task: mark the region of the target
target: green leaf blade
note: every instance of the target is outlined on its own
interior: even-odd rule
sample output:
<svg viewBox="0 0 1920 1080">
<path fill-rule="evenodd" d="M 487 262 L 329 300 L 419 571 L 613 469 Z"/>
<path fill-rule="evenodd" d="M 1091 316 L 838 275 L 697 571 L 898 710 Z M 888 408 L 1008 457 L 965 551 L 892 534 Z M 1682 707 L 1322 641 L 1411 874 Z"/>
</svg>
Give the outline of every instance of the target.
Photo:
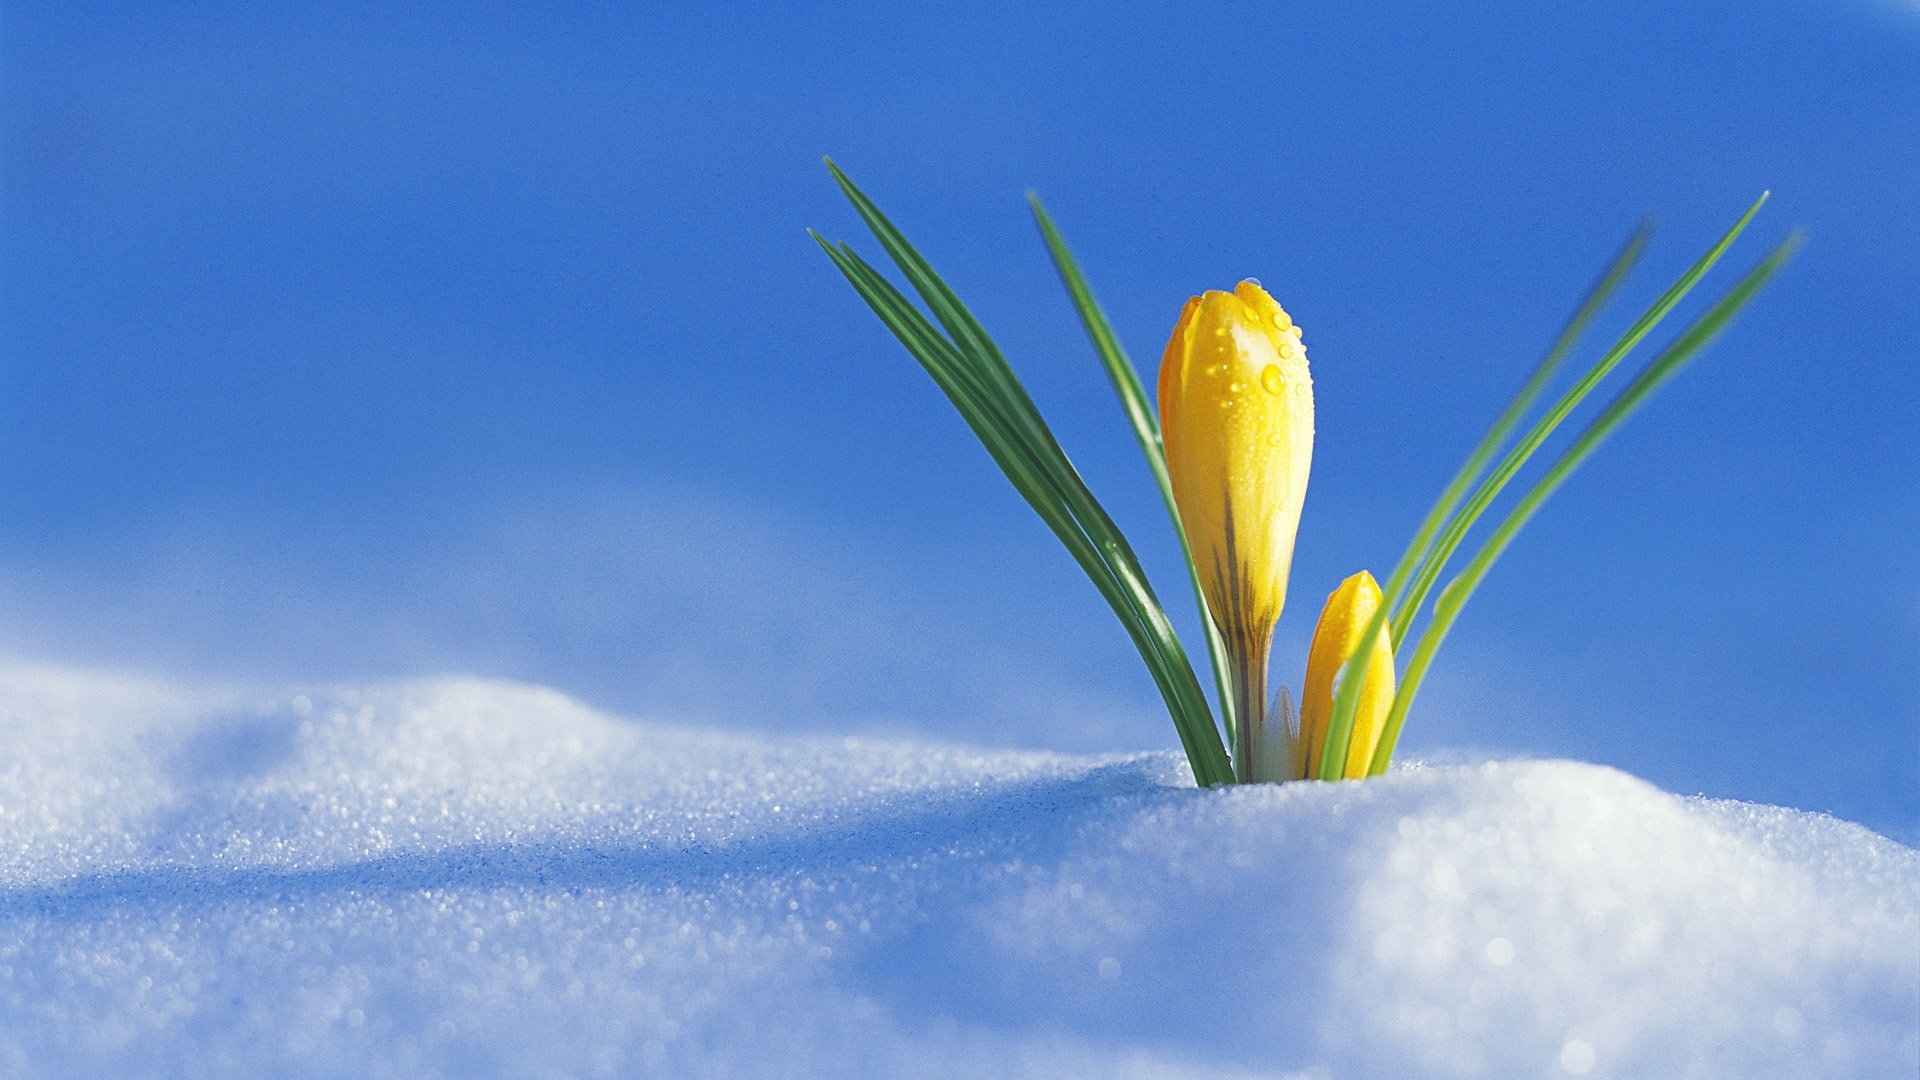
<svg viewBox="0 0 1920 1080">
<path fill-rule="evenodd" d="M 837 267 L 941 387 L 1016 488 L 1069 549 L 1122 622 L 1166 700 L 1197 780 L 1203 787 L 1232 781 L 1225 749 L 1190 664 L 1124 536 L 1089 491 L 984 329 L 901 233 L 830 161 L 837 183 L 947 332 L 944 336 L 878 274 L 849 249 L 819 241 Z"/>
<path fill-rule="evenodd" d="M 1406 632 L 1439 576 L 1477 520 L 1545 440 L 1646 335 L 1650 333 L 1720 259 L 1770 197 L 1764 192 L 1729 229 L 1636 319 L 1622 336 L 1536 421 L 1454 513 L 1419 560 L 1400 599 L 1386 598 L 1395 613 L 1391 622 L 1402 632 L 1395 641 L 1396 657 L 1405 647 Z M 1322 779 L 1338 779 L 1339 773 L 1327 774 L 1332 767 L 1343 769 L 1359 698 L 1358 666 L 1352 658 L 1343 666 L 1321 763 Z M 1389 759 L 1398 734 L 1394 718 L 1404 723 L 1407 679 L 1414 673 L 1410 665 L 1369 769 Z M 1371 625 L 1355 658 L 1368 656 L 1379 631 Z M 1614 264 L 1624 276 L 1623 256 L 1636 253 L 1632 240 Z M 1336 767 L 1332 754 L 1336 744 L 1342 751 Z M 1611 270 L 1600 279 L 1604 287 L 1612 275 Z"/>
<path fill-rule="evenodd" d="M 1161 493 L 1181 548 L 1206 641 L 1227 741 L 1234 741 L 1238 719 L 1225 643 L 1211 614 L 1171 486 L 1156 411 L 1135 366 L 1126 354 L 1067 244 L 1036 194 L 1029 191 L 1028 200 L 1055 265 L 1125 413 Z"/>
<path fill-rule="evenodd" d="M 1449 522 L 1419 564 L 1396 611 L 1404 613 L 1400 625 L 1405 626 L 1419 610 L 1442 571 L 1478 519 L 1537 450 L 1596 387 L 1649 334 L 1719 260 L 1769 197 L 1763 193 L 1719 240 L 1629 326 L 1628 330 L 1558 399 L 1480 483 Z"/>
<path fill-rule="evenodd" d="M 1386 770 L 1406 716 L 1435 654 L 1469 598 L 1527 522 L 1616 429 L 1660 388 L 1716 339 L 1805 241 L 1797 231 L 1781 243 L 1644 368 L 1587 428 L 1509 512 L 1463 570 L 1438 596 L 1434 620 L 1418 643 L 1382 733 L 1381 740 L 1368 773 L 1376 776 Z"/>
<path fill-rule="evenodd" d="M 1628 239 L 1578 305 L 1536 368 L 1501 412 L 1421 522 L 1414 537 L 1393 570 L 1383 591 L 1386 606 L 1394 611 L 1388 626 L 1397 639 L 1405 635 L 1414 613 L 1400 604 L 1410 575 L 1430 550 L 1436 532 L 1447 523 L 1471 484 L 1481 476 L 1490 460 L 1537 400 L 1598 313 L 1617 290 L 1641 255 L 1651 237 L 1651 226 L 1643 222 Z"/>
</svg>

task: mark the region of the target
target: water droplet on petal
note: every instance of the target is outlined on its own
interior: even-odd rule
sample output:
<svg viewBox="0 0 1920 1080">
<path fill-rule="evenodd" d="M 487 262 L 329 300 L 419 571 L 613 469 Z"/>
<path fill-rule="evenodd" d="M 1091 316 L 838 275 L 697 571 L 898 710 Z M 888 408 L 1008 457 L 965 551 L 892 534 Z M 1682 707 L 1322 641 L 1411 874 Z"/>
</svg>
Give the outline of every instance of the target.
<svg viewBox="0 0 1920 1080">
<path fill-rule="evenodd" d="M 1228 392 L 1232 394 L 1239 394 L 1244 388 L 1242 384 L 1236 381 L 1228 384 Z"/>
<path fill-rule="evenodd" d="M 1262 370 L 1261 381 L 1264 389 L 1273 394 L 1278 395 L 1284 392 L 1286 384 L 1282 373 L 1278 365 L 1269 364 Z"/>
<path fill-rule="evenodd" d="M 1260 288 L 1265 288 L 1259 280 L 1259 279 L 1252 277 L 1249 277 L 1242 279 L 1242 283 L 1251 284 Z"/>
</svg>

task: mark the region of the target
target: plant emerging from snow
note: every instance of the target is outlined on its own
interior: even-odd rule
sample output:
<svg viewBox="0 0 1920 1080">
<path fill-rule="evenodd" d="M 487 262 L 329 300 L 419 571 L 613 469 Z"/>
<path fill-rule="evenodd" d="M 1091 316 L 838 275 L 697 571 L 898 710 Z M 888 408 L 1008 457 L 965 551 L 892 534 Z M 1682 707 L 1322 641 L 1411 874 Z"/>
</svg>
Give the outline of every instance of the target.
<svg viewBox="0 0 1920 1080">
<path fill-rule="evenodd" d="M 1164 353 L 1158 381 L 1158 414 L 1059 232 L 1036 197 L 1029 196 L 1039 228 L 1149 463 L 1181 540 L 1208 644 L 1221 717 L 1217 725 L 1197 676 L 1130 545 L 1073 468 L 997 346 L 950 288 L 863 192 L 829 161 L 839 186 L 926 306 L 923 312 L 848 246 L 813 235 L 851 284 L 939 385 L 1016 488 L 1073 555 L 1125 626 L 1160 689 L 1199 784 L 1367 777 L 1386 771 L 1413 698 L 1462 606 L 1523 525 L 1625 418 L 1705 347 L 1784 264 L 1801 240 L 1791 234 L 1639 371 L 1519 499 L 1438 595 L 1418 636 L 1409 633 L 1470 529 L 1538 448 L 1718 261 L 1766 200 L 1765 194 L 1517 439 L 1511 439 L 1581 335 L 1643 251 L 1649 229 L 1637 230 L 1577 308 L 1553 345 L 1435 502 L 1383 587 L 1364 569 L 1348 578 L 1328 598 L 1312 639 L 1298 713 L 1284 686 L 1269 700 L 1266 689 L 1271 636 L 1282 609 L 1311 460 L 1314 402 L 1301 329 L 1255 279 L 1189 299 Z"/>
</svg>

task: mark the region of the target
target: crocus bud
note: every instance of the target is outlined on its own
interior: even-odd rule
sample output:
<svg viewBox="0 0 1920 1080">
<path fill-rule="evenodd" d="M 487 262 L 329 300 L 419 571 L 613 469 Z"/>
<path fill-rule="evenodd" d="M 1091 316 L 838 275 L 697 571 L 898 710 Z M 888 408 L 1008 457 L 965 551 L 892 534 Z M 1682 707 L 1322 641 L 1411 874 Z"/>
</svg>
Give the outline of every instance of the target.
<svg viewBox="0 0 1920 1080">
<path fill-rule="evenodd" d="M 1360 646 L 1366 627 L 1382 603 L 1382 590 L 1365 570 L 1346 578 L 1328 598 L 1312 638 L 1302 694 L 1300 741 L 1305 754 L 1296 754 L 1295 770 L 1300 779 L 1314 774 L 1319 765 L 1333 709 L 1336 676 Z M 1389 629 L 1383 626 L 1367 662 L 1342 777 L 1365 778 L 1395 696 L 1394 661 Z"/>
<path fill-rule="evenodd" d="M 1211 291 L 1189 300 L 1167 346 L 1158 378 L 1158 395 L 1165 458 L 1182 526 L 1215 622 L 1225 640 L 1234 677 L 1238 725 L 1234 755 L 1237 778 L 1252 780 L 1266 703 L 1266 669 L 1273 628 L 1283 608 L 1295 538 L 1310 469 L 1313 433 L 1313 393 L 1299 328 L 1257 282 L 1244 281 L 1232 293 Z"/>
</svg>

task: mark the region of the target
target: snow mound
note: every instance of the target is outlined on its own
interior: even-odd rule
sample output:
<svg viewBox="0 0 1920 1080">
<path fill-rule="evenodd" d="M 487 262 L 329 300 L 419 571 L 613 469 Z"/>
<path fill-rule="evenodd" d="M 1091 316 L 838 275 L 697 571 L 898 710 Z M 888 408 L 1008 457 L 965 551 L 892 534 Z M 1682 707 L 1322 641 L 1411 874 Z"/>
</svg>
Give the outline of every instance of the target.
<svg viewBox="0 0 1920 1080">
<path fill-rule="evenodd" d="M 465 678 L 334 689 L 262 700 L 98 674 L 0 667 L 0 1075 L 11 1077 L 1265 1077 L 1900 1077 L 1920 1070 L 1920 853 L 1857 826 L 1792 810 L 1678 797 L 1611 769 L 1559 760 L 1403 770 L 1369 783 L 1194 791 L 1174 756 L 1076 757 L 857 740 L 752 739 L 607 717 L 548 690 Z"/>
</svg>

